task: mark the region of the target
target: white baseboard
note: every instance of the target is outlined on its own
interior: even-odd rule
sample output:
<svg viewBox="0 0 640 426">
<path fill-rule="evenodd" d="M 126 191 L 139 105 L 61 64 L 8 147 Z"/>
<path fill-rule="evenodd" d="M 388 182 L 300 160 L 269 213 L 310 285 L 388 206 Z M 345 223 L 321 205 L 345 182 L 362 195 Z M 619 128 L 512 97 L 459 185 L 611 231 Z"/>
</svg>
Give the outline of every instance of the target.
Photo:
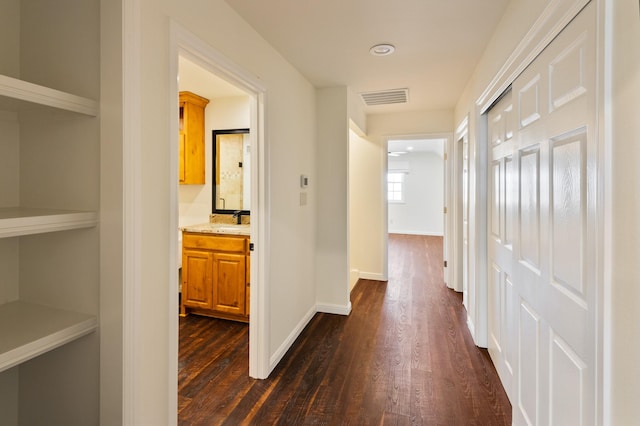
<svg viewBox="0 0 640 426">
<path fill-rule="evenodd" d="M 380 273 L 376 273 L 360 272 L 359 274 L 359 278 L 362 279 L 377 281 L 387 281 L 387 279 L 384 275 Z"/>
<path fill-rule="evenodd" d="M 269 372 L 271 372 L 278 364 L 313 317 L 317 312 L 344 315 L 349 315 L 351 312 L 352 306 L 350 301 L 347 305 L 319 304 L 311 308 L 271 357 L 269 361 Z"/>
<path fill-rule="evenodd" d="M 347 305 L 343 305 L 321 304 L 316 304 L 316 311 L 319 312 L 331 314 L 345 315 L 349 315 L 351 312 L 352 306 L 350 301 Z"/>
<path fill-rule="evenodd" d="M 476 342 L 475 333 L 475 327 L 473 322 L 470 316 L 467 315 L 467 325 L 469 329 L 471 335 L 474 341 L 475 342 Z"/>
<path fill-rule="evenodd" d="M 314 305 L 307 313 L 280 346 L 274 353 L 270 358 L 269 372 L 273 371 L 273 370 L 281 360 L 293 344 L 300 334 L 316 313 L 316 308 Z"/>
<path fill-rule="evenodd" d="M 438 232 L 427 231 L 405 230 L 388 230 L 389 234 L 400 234 L 411 235 L 432 236 L 436 236 L 443 237 L 444 235 L 442 231 Z"/>
</svg>

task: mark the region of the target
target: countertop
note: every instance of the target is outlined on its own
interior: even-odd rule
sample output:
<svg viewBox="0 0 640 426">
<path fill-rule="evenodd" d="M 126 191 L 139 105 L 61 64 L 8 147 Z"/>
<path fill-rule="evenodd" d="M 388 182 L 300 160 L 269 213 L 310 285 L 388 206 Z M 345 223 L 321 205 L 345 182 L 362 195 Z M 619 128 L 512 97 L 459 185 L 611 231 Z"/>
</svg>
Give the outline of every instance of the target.
<svg viewBox="0 0 640 426">
<path fill-rule="evenodd" d="M 202 223 L 204 224 L 191 225 L 180 227 L 181 231 L 200 233 L 220 234 L 250 236 L 250 225 L 244 224 L 239 225 L 235 224 L 207 223 Z"/>
</svg>

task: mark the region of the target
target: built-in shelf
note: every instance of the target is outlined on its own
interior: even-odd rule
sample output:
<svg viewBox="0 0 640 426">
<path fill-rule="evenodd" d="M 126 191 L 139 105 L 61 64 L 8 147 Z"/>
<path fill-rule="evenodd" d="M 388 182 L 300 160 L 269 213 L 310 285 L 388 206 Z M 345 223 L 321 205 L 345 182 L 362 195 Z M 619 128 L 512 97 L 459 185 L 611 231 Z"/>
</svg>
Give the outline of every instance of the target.
<svg viewBox="0 0 640 426">
<path fill-rule="evenodd" d="M 4 75 L 0 75 L 0 109 L 9 110 L 21 110 L 25 103 L 50 107 L 61 110 L 70 111 L 91 116 L 97 116 L 98 112 L 98 103 L 94 100 L 71 94 Z"/>
<path fill-rule="evenodd" d="M 0 305 L 0 372 L 6 370 L 79 338 L 96 330 L 97 326 L 97 320 L 95 316 L 69 311 L 61 310 L 36 304 L 18 301 Z"/>
<path fill-rule="evenodd" d="M 96 226 L 98 222 L 98 214 L 95 212 L 71 211 L 44 209 L 24 208 L 0 208 L 0 238 L 3 238 L 68 230 L 84 228 Z"/>
</svg>

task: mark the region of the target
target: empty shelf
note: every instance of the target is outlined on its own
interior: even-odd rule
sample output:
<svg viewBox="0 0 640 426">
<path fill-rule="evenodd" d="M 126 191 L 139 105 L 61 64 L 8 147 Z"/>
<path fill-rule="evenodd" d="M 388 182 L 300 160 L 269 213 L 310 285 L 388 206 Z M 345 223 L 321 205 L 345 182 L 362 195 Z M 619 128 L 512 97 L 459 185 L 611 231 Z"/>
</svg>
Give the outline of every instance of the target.
<svg viewBox="0 0 640 426">
<path fill-rule="evenodd" d="M 98 216 L 96 212 L 67 211 L 61 210 L 22 208 L 0 208 L 0 238 L 67 230 L 96 226 L 98 221 Z"/>
<path fill-rule="evenodd" d="M 21 101 L 36 105 L 40 105 L 91 116 L 97 116 L 98 110 L 98 104 L 96 101 L 25 81 L 0 74 L 0 96 L 2 100 L 0 104 L 1 109 L 18 110 L 22 109 Z"/>
<path fill-rule="evenodd" d="M 70 342 L 96 330 L 97 326 L 97 320 L 95 316 L 57 309 L 36 304 L 18 301 L 0 305 L 0 372 L 8 369 Z"/>
</svg>

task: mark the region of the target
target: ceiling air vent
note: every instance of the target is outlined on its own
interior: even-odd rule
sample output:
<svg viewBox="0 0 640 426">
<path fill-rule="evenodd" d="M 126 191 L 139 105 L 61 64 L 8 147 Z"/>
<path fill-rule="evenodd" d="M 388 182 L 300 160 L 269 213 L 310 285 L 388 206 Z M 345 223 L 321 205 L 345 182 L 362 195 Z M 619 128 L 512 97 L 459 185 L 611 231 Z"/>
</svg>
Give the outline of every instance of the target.
<svg viewBox="0 0 640 426">
<path fill-rule="evenodd" d="M 362 98 L 366 105 L 369 106 L 408 103 L 408 89 L 398 89 L 361 93 Z"/>
</svg>

